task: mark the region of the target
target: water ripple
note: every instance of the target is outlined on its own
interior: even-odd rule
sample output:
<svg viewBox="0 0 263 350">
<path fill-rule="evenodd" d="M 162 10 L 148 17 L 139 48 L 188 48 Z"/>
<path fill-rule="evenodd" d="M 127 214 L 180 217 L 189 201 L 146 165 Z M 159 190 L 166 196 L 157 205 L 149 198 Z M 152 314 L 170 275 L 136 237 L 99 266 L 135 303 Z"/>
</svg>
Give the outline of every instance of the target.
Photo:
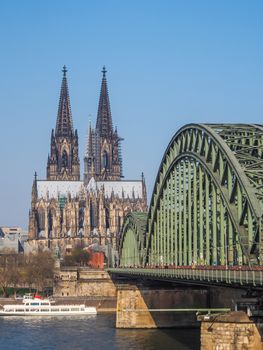
<svg viewBox="0 0 263 350">
<path fill-rule="evenodd" d="M 98 316 L 68 317 L 47 317 L 43 318 L 33 317 L 4 317 L 0 318 L 0 326 L 1 350 L 86 350 L 157 350 L 161 349 L 190 350 L 195 350 L 199 349 L 199 331 L 195 329 L 138 330 L 115 329 L 115 319 L 114 315 L 96 315 Z"/>
</svg>

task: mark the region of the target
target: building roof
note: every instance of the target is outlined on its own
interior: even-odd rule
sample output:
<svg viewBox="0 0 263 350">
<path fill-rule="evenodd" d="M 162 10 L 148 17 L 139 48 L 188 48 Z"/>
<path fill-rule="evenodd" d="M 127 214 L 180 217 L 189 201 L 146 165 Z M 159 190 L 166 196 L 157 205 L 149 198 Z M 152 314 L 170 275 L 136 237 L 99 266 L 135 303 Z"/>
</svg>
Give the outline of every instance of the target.
<svg viewBox="0 0 263 350">
<path fill-rule="evenodd" d="M 9 234 L 13 235 L 11 234 L 18 234 L 22 233 L 22 228 L 17 226 L 1 226 L 0 229 L 0 236 L 4 236 Z"/>
<path fill-rule="evenodd" d="M 83 185 L 83 181 L 49 181 L 37 180 L 37 188 L 38 198 L 46 198 L 48 194 L 49 199 L 50 198 L 57 198 L 60 196 L 67 196 L 69 193 L 72 197 L 76 197 L 79 194 L 81 190 Z"/>
<path fill-rule="evenodd" d="M 109 198 L 112 194 L 112 193 L 120 198 L 143 198 L 143 186 L 142 181 L 138 180 L 134 180 L 132 181 L 128 180 L 110 181 L 96 181 L 92 177 L 86 188 L 88 192 L 100 190 L 104 188 L 105 198 Z M 38 198 L 56 198 L 65 196 L 69 195 L 73 198 L 77 196 L 82 192 L 84 184 L 83 181 L 53 181 L 37 180 L 37 190 Z"/>
<path fill-rule="evenodd" d="M 123 195 L 124 198 L 131 198 L 133 197 L 138 198 L 142 198 L 143 196 L 143 186 L 142 181 L 138 180 L 130 181 L 130 180 L 108 181 L 98 181 L 96 182 L 93 177 L 89 182 L 87 186 L 87 190 L 90 191 L 100 190 L 100 189 L 104 188 L 105 198 L 109 198 L 113 192 L 114 195 L 120 197 L 121 199 Z"/>
</svg>

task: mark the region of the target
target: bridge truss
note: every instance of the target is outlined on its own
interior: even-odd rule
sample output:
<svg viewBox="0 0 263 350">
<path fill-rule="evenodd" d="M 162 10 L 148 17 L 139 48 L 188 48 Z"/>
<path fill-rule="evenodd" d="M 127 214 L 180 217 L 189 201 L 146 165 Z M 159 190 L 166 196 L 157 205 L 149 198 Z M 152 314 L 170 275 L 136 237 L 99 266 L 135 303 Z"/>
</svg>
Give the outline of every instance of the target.
<svg viewBox="0 0 263 350">
<path fill-rule="evenodd" d="M 126 267 L 137 266 L 151 267 L 170 266 L 246 266 L 263 265 L 263 237 L 262 233 L 263 195 L 263 126 L 246 124 L 190 124 L 183 127 L 174 135 L 165 152 L 158 171 L 147 218 L 143 215 L 131 214 L 127 217 L 123 229 L 120 242 L 120 266 Z"/>
</svg>

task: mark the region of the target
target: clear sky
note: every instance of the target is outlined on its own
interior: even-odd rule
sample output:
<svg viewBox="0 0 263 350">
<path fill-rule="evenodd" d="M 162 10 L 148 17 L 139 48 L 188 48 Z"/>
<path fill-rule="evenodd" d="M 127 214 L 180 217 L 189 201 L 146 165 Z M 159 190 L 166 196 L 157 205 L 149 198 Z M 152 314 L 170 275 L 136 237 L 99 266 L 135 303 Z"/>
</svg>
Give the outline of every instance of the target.
<svg viewBox="0 0 263 350">
<path fill-rule="evenodd" d="M 124 140 L 123 147 L 124 174 L 127 179 L 138 179 L 144 170 L 150 198 L 158 167 L 164 151 L 172 136 L 181 125 L 192 122 L 222 122 L 263 123 L 263 1 L 252 0 L 166 0 L 160 1 L 148 0 L 112 0 L 40 1 L 0 0 L 0 146 L 0 225 L 19 225 L 27 229 L 33 175 L 36 170 L 39 178 L 44 179 L 46 175 L 46 164 L 49 151 L 51 130 L 55 125 L 62 74 L 61 70 L 63 65 L 67 66 L 74 126 L 79 131 L 81 170 L 83 174 L 83 158 L 87 128 L 90 119 L 95 124 L 101 80 L 101 67 L 106 66 L 113 121 Z"/>
</svg>

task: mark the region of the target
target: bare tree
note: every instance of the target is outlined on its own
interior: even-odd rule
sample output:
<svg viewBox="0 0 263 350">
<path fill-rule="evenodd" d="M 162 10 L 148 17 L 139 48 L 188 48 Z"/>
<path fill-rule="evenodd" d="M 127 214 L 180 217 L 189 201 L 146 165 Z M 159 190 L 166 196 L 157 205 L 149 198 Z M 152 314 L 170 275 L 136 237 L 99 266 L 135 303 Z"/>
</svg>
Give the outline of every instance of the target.
<svg viewBox="0 0 263 350">
<path fill-rule="evenodd" d="M 38 291 L 42 291 L 44 287 L 52 286 L 54 266 L 54 259 L 50 251 L 40 251 L 26 255 L 23 255 L 12 253 L 0 255 L 0 288 L 2 288 L 4 296 L 7 297 L 8 295 L 8 288 L 10 287 L 14 288 L 14 296 L 16 296 L 16 291 L 19 286 L 27 286 L 30 288 L 34 288 Z"/>
<path fill-rule="evenodd" d="M 34 285 L 37 291 L 42 291 L 44 287 L 52 286 L 53 275 L 54 269 L 54 259 L 50 251 L 42 251 L 40 250 L 36 253 L 31 253 L 26 257 L 25 266 L 25 274 L 27 283 L 31 286 Z"/>
<path fill-rule="evenodd" d="M 8 297 L 9 278 L 9 275 L 7 261 L 7 256 L 0 256 L 0 286 L 3 292 L 4 297 Z"/>
<path fill-rule="evenodd" d="M 24 258 L 23 256 L 18 254 L 14 254 L 12 257 L 12 261 L 8 268 L 9 277 L 8 277 L 10 285 L 11 286 L 14 288 L 14 296 L 16 299 L 16 295 L 17 287 L 23 282 L 22 279 L 22 275 L 24 262 Z"/>
<path fill-rule="evenodd" d="M 17 254 L 6 254 L 0 256 L 0 285 L 3 291 L 4 296 L 7 297 L 8 295 L 8 289 L 9 287 L 13 287 L 15 296 L 16 296 L 16 290 L 17 286 L 20 282 L 21 278 L 21 267 L 22 257 Z"/>
</svg>

